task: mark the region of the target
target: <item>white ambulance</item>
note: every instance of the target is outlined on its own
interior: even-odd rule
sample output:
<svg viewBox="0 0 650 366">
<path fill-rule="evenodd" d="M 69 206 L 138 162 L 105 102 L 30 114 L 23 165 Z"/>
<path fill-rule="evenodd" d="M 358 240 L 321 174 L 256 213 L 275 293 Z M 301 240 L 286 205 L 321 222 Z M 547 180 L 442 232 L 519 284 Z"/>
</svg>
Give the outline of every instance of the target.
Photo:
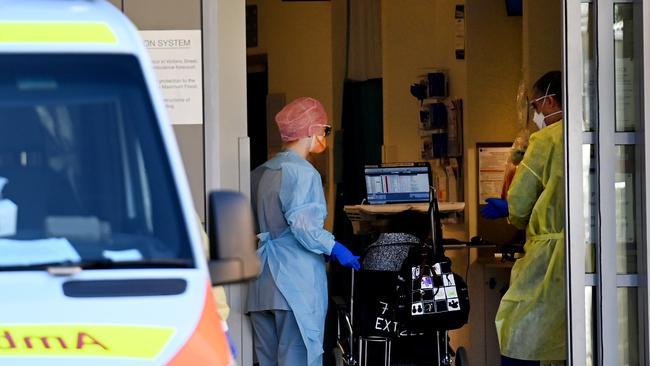
<svg viewBox="0 0 650 366">
<path fill-rule="evenodd" d="M 115 8 L 105 1 L 77 0 L 0 0 L 0 365 L 229 365 L 232 359 L 210 289 L 212 284 L 235 282 L 256 276 L 258 268 L 249 202 L 238 193 L 211 193 L 208 202 L 212 260 L 208 263 L 203 253 L 200 231 L 177 145 L 146 53 L 135 27 Z"/>
</svg>

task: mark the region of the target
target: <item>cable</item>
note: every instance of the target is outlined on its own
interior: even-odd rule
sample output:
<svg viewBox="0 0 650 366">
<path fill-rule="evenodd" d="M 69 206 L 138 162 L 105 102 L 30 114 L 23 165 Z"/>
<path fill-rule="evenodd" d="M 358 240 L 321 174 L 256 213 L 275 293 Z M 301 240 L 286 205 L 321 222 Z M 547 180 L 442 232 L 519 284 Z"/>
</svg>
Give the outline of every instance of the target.
<svg viewBox="0 0 650 366">
<path fill-rule="evenodd" d="M 469 287 L 469 272 L 470 268 L 471 252 L 471 247 L 469 246 L 467 246 L 467 263 L 465 281 L 466 282 L 468 289 Z"/>
</svg>

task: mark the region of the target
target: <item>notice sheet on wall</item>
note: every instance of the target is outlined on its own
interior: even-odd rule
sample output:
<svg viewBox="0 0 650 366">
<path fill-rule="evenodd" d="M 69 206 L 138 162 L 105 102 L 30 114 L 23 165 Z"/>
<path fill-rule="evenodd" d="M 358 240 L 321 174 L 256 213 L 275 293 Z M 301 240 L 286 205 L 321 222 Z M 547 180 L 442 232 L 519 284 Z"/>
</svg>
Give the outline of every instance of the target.
<svg viewBox="0 0 650 366">
<path fill-rule="evenodd" d="M 203 124 L 202 55 L 201 30 L 156 30 L 154 31 L 140 31 L 145 46 L 149 52 L 155 73 L 158 80 L 171 124 Z"/>
<path fill-rule="evenodd" d="M 495 197 L 500 198 L 502 190 L 507 161 L 511 153 L 511 147 L 478 147 L 478 176 L 479 204 L 485 204 L 485 198 Z"/>
</svg>

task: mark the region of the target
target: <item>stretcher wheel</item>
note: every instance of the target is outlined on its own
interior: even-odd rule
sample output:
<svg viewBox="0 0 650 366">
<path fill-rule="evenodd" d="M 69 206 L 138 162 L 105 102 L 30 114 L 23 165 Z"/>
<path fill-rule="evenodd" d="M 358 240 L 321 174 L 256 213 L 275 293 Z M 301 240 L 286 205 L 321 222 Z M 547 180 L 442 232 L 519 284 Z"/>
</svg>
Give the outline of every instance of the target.
<svg viewBox="0 0 650 366">
<path fill-rule="evenodd" d="M 466 349 L 463 347 L 459 347 L 456 351 L 455 361 L 454 362 L 454 366 L 469 366 L 469 363 Z"/>
</svg>

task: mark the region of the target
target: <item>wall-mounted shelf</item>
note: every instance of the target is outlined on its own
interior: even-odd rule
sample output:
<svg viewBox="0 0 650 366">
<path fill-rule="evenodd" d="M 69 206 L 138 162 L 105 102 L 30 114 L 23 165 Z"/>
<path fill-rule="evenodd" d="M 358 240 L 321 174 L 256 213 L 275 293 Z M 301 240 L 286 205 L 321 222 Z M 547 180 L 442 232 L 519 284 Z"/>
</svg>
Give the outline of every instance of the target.
<svg viewBox="0 0 650 366">
<path fill-rule="evenodd" d="M 414 137 L 419 138 L 420 159 L 432 163 L 432 184 L 439 188 L 438 193 L 438 200 L 441 204 L 447 201 L 463 201 L 463 163 L 462 100 L 449 97 L 448 76 L 447 71 L 443 69 L 433 69 L 425 74 L 419 75 L 415 83 L 410 86 L 411 93 L 418 101 L 419 124 L 416 133 L 414 130 Z M 446 215 L 443 219 L 447 223 L 458 223 L 464 221 L 464 212 L 455 212 Z"/>
<path fill-rule="evenodd" d="M 386 232 L 386 226 L 387 220 L 396 215 L 406 212 L 414 212 L 422 214 L 428 214 L 429 203 L 405 203 L 402 204 L 368 205 L 369 204 L 355 205 L 348 205 L 344 206 L 344 211 L 352 224 L 354 234 L 359 235 L 364 235 L 370 233 Z M 439 202 L 438 205 L 440 214 L 444 217 L 451 214 L 464 212 L 465 206 L 465 202 Z"/>
<path fill-rule="evenodd" d="M 440 128 L 442 129 L 419 129 L 419 135 L 422 137 L 438 134 L 442 134 L 448 132 L 446 131 L 448 130 Z"/>
<path fill-rule="evenodd" d="M 437 103 L 441 103 L 445 101 L 446 98 L 441 97 L 439 98 L 427 98 L 423 100 L 422 101 L 422 106 L 429 105 Z"/>
</svg>

